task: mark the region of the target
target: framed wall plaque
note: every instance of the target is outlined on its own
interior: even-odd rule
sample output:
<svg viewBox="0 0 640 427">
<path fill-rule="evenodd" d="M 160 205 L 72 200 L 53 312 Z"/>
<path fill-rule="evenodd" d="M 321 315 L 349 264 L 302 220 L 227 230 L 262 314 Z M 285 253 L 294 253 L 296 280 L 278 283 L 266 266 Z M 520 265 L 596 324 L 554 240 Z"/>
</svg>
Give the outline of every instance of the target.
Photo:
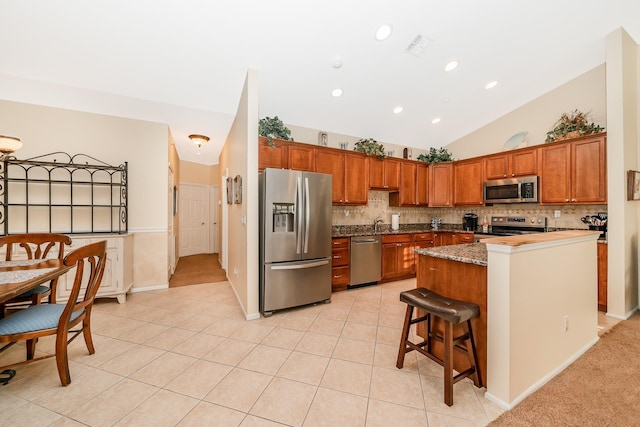
<svg viewBox="0 0 640 427">
<path fill-rule="evenodd" d="M 629 170 L 627 174 L 628 174 L 627 181 L 627 200 L 640 200 L 640 171 Z"/>
<path fill-rule="evenodd" d="M 234 191 L 233 178 L 227 176 L 226 181 L 226 196 L 227 204 L 233 204 L 234 195 Z"/>
<path fill-rule="evenodd" d="M 236 175 L 236 176 L 233 181 L 234 203 L 239 204 L 243 203 L 242 202 L 242 178 L 240 175 Z"/>
</svg>

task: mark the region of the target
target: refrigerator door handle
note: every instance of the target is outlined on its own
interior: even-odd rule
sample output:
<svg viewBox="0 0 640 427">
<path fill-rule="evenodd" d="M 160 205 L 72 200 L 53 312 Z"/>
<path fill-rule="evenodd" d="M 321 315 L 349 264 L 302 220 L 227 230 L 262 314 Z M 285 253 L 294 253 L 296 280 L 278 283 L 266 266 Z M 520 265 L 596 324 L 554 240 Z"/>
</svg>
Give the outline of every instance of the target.
<svg viewBox="0 0 640 427">
<path fill-rule="evenodd" d="M 304 253 L 308 253 L 309 245 L 309 238 L 310 216 L 310 203 L 309 182 L 309 178 L 305 176 L 305 191 L 304 195 L 305 203 L 305 223 L 304 246 Z"/>
<path fill-rule="evenodd" d="M 298 221 L 296 233 L 296 254 L 300 254 L 302 241 L 302 219 L 301 210 L 302 202 L 301 198 L 302 196 L 302 192 L 301 177 L 297 177 L 296 192 L 296 213 Z"/>
<path fill-rule="evenodd" d="M 312 268 L 328 264 L 330 262 L 327 260 L 321 260 L 323 261 L 319 261 L 310 263 L 291 265 L 273 265 L 269 268 L 272 270 L 290 270 L 301 269 Z"/>
</svg>

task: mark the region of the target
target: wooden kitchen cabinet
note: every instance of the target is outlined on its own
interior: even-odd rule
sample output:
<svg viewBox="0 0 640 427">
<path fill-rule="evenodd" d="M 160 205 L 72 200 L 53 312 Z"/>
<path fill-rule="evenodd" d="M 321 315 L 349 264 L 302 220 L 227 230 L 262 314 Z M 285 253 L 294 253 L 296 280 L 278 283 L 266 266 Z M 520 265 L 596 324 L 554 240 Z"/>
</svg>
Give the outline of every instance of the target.
<svg viewBox="0 0 640 427">
<path fill-rule="evenodd" d="M 453 240 L 453 244 L 461 244 L 474 243 L 474 233 L 468 232 L 464 233 L 460 232 L 455 232 Z"/>
<path fill-rule="evenodd" d="M 398 190 L 400 186 L 400 160 L 391 158 L 381 159 L 371 157 L 369 164 L 369 188 L 377 190 Z"/>
<path fill-rule="evenodd" d="M 314 147 L 310 145 L 306 147 L 301 144 L 289 144 L 287 152 L 288 166 L 289 169 L 296 170 L 314 172 L 315 164 L 315 151 Z"/>
<path fill-rule="evenodd" d="M 606 184 L 606 134 L 578 138 L 567 142 L 560 142 L 546 145 L 540 149 L 540 204 L 603 204 L 607 203 Z"/>
<path fill-rule="evenodd" d="M 597 245 L 597 261 L 598 283 L 598 310 L 605 312 L 607 311 L 607 302 L 608 282 L 607 278 L 608 270 L 608 244 L 599 242 Z"/>
<path fill-rule="evenodd" d="M 453 163 L 453 202 L 455 206 L 480 206 L 484 204 L 483 189 L 483 163 L 481 157 L 476 159 L 461 161 Z"/>
<path fill-rule="evenodd" d="M 350 281 L 350 237 L 340 237 L 332 239 L 332 292 L 345 290 Z"/>
<path fill-rule="evenodd" d="M 261 171 L 266 168 L 287 168 L 287 146 L 286 141 L 276 139 L 272 139 L 275 146 L 269 146 L 267 139 L 264 137 L 259 137 L 258 152 L 258 170 Z"/>
<path fill-rule="evenodd" d="M 315 171 L 319 173 L 332 174 L 332 204 L 344 204 L 345 196 L 345 153 L 336 150 L 322 149 L 317 149 L 315 156 Z"/>
<path fill-rule="evenodd" d="M 412 234 L 400 234 L 396 235 L 382 235 L 382 281 L 396 280 L 401 278 L 412 277 L 415 273 L 414 249 L 413 238 Z"/>
<path fill-rule="evenodd" d="M 414 235 L 414 249 L 420 249 L 434 246 L 434 232 L 427 232 L 425 233 L 418 233 Z"/>
<path fill-rule="evenodd" d="M 455 234 L 457 234 L 453 232 L 439 231 L 435 231 L 433 234 L 433 238 L 434 246 L 443 246 L 455 244 Z"/>
<path fill-rule="evenodd" d="M 315 171 L 319 173 L 332 174 L 332 203 L 335 205 L 366 205 L 368 201 L 368 180 L 366 179 L 367 163 L 368 159 L 365 155 L 346 153 L 342 150 L 330 149 L 322 149 L 318 148 L 315 154 Z"/>
<path fill-rule="evenodd" d="M 513 152 L 492 155 L 484 157 L 484 180 L 491 180 L 525 176 L 538 175 L 538 152 L 537 148 L 529 148 L 511 151 Z"/>
<path fill-rule="evenodd" d="M 417 194 L 416 185 L 417 163 L 413 162 L 404 161 L 400 163 L 400 187 L 398 192 L 390 193 L 389 198 L 389 206 L 417 206 L 416 198 Z"/>
<path fill-rule="evenodd" d="M 429 199 L 428 198 L 429 193 L 428 192 L 429 176 L 428 165 L 422 162 L 416 163 L 416 206 L 428 206 Z"/>
<path fill-rule="evenodd" d="M 453 173 L 453 165 L 450 161 L 443 163 L 438 163 L 429 166 L 429 205 L 431 207 L 452 207 Z"/>
<path fill-rule="evenodd" d="M 345 199 L 344 204 L 351 205 L 366 205 L 368 202 L 369 180 L 369 157 L 356 153 L 345 153 Z"/>
</svg>

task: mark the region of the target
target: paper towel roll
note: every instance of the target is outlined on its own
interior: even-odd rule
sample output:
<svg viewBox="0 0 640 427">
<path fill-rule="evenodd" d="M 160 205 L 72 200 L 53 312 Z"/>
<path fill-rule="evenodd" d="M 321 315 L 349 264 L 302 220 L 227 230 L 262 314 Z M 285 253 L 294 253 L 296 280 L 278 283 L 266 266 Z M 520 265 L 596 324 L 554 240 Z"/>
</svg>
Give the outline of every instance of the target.
<svg viewBox="0 0 640 427">
<path fill-rule="evenodd" d="M 395 231 L 399 229 L 399 214 L 393 214 L 392 216 L 392 220 L 391 229 Z"/>
</svg>

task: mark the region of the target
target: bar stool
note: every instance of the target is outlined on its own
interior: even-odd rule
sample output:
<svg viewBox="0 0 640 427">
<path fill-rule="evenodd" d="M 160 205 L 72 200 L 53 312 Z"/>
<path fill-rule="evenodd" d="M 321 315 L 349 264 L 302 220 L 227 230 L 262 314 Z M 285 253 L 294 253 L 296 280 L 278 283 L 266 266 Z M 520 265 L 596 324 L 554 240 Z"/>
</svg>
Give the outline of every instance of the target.
<svg viewBox="0 0 640 427">
<path fill-rule="evenodd" d="M 480 373 L 478 369 L 478 359 L 472 333 L 471 320 L 480 316 L 480 310 L 478 305 L 445 297 L 424 288 L 418 288 L 400 293 L 400 301 L 407 303 L 407 307 L 396 367 L 402 369 L 406 352 L 416 350 L 444 367 L 444 402 L 451 407 L 453 403 L 453 384 L 471 375 L 475 386 L 481 387 L 482 383 Z M 408 340 L 410 325 L 427 321 L 426 327 L 427 332 L 425 341 L 416 344 Z M 467 354 L 471 367 L 453 376 L 454 349 Z M 444 326 L 444 336 L 438 335 L 432 328 L 431 316 L 436 316 L 443 320 Z M 432 353 L 432 339 L 444 343 L 444 357 L 443 360 Z M 426 315 L 412 320 L 413 308 L 418 308 L 424 311 Z M 464 333 L 457 337 L 453 336 L 454 325 L 462 324 Z M 464 341 L 466 347 L 461 346 Z"/>
</svg>

